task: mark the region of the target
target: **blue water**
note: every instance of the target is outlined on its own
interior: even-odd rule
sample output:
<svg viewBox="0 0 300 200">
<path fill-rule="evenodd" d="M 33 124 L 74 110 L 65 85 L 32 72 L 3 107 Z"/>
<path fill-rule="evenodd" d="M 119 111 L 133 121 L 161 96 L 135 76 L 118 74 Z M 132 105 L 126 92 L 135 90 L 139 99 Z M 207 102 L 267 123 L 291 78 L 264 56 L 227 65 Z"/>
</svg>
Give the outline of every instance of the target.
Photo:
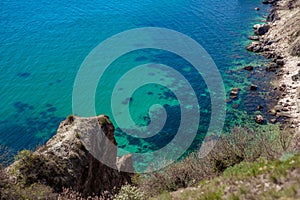
<svg viewBox="0 0 300 200">
<path fill-rule="evenodd" d="M 0 5 L 0 81 L 0 143 L 13 153 L 25 148 L 33 148 L 45 142 L 55 133 L 60 121 L 72 112 L 72 96 L 73 84 L 78 70 L 85 57 L 102 41 L 111 36 L 125 30 L 142 27 L 160 27 L 172 29 L 186 34 L 202 45 L 212 57 L 221 72 L 226 85 L 226 89 L 244 84 L 235 82 L 224 72 L 237 68 L 262 58 L 245 51 L 244 47 L 247 42 L 247 36 L 252 32 L 252 25 L 261 21 L 262 16 L 266 14 L 268 7 L 261 4 L 259 0 L 218 0 L 214 1 L 204 0 L 126 0 L 120 1 L 112 0 L 108 1 L 100 0 L 85 1 L 31 0 L 26 1 L 10 0 L 1 0 Z M 124 68 L 120 69 L 115 67 L 111 69 L 111 81 L 122 75 L 122 70 L 147 62 L 154 61 L 167 64 L 176 68 L 176 64 L 184 65 L 189 68 L 188 64 L 165 52 L 142 51 L 120 58 L 116 64 L 121 63 Z M 117 140 L 120 147 L 138 152 L 152 144 L 153 148 L 160 148 L 160 144 L 154 142 L 161 141 L 162 137 L 142 142 L 133 138 L 129 138 L 117 129 Z M 143 98 L 142 102 L 135 101 L 131 104 L 134 119 L 141 125 L 147 123 L 147 111 L 143 107 L 158 100 L 148 100 Z M 105 113 L 109 114 L 110 100 L 105 98 L 106 88 L 98 88 L 96 98 L 96 108 L 98 114 Z M 203 85 L 199 77 L 193 75 L 192 71 L 186 69 L 186 74 L 194 86 Z M 209 104 L 210 100 L 206 89 L 198 86 L 197 92 L 207 97 L 202 103 L 204 108 Z M 176 125 L 177 115 L 175 114 L 170 123 L 165 128 L 170 131 Z M 206 130 L 209 118 L 202 117 L 200 132 Z M 175 106 L 167 105 L 167 110 L 171 113 L 178 113 Z M 162 99 L 173 101 L 172 96 L 164 93 Z M 210 109 L 203 109 L 203 113 L 209 114 Z M 253 7 L 260 7 L 261 11 L 255 11 Z M 164 137 L 167 142 L 172 136 Z M 137 98 L 145 94 L 135 94 Z M 144 91 L 153 90 L 146 87 Z"/>
</svg>

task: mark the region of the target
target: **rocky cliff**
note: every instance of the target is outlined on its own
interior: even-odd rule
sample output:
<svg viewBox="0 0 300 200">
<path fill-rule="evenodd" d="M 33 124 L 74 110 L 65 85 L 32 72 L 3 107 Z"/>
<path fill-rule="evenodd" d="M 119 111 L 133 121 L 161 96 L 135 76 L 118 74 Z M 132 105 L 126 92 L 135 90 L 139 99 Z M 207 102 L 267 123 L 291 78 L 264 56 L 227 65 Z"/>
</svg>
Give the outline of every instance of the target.
<svg viewBox="0 0 300 200">
<path fill-rule="evenodd" d="M 114 137 L 114 127 L 107 116 L 102 115 L 97 117 L 84 118 L 69 116 L 65 121 L 61 122 L 56 135 L 52 138 L 43 146 L 33 153 L 21 153 L 19 160 L 12 165 L 9 169 L 15 176 L 18 181 L 22 181 L 28 185 L 38 182 L 52 187 L 56 192 L 60 192 L 64 188 L 71 188 L 76 191 L 80 192 L 85 195 L 94 194 L 99 195 L 104 192 L 115 193 L 123 185 L 131 182 L 131 173 L 122 172 L 122 169 L 127 169 L 133 170 L 131 156 L 127 155 L 121 158 L 117 158 L 117 150 L 116 141 Z"/>
</svg>

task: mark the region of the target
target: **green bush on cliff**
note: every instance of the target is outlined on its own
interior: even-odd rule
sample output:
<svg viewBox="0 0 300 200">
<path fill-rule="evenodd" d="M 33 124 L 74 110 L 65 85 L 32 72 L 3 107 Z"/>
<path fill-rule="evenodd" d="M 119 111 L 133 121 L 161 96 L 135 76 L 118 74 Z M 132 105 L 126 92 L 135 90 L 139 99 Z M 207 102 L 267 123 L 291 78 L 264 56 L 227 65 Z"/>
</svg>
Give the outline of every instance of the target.
<svg viewBox="0 0 300 200">
<path fill-rule="evenodd" d="M 246 162 L 244 161 L 236 165 L 225 170 L 223 174 L 212 179 L 199 182 L 194 188 L 186 189 L 181 192 L 172 193 L 172 198 L 185 200 L 190 199 L 227 199 L 231 200 L 236 199 L 299 199 L 300 183 L 299 175 L 300 171 L 300 154 L 295 154 L 295 155 L 283 161 L 278 160 L 270 161 L 265 158 L 261 158 L 254 162 Z M 161 199 L 161 196 L 153 198 L 156 199 Z"/>
<path fill-rule="evenodd" d="M 56 196 L 51 187 L 44 185 L 40 183 L 36 183 L 26 186 L 21 182 L 16 182 L 12 179 L 9 176 L 5 170 L 0 166 L 0 199 L 42 199 L 42 198 L 46 199 L 50 199 L 50 198 L 54 199 Z M 23 151 L 22 154 L 27 154 L 28 152 Z"/>
<path fill-rule="evenodd" d="M 29 186 L 24 186 L 23 184 L 19 183 L 13 184 L 15 183 L 10 183 L 7 187 L 1 190 L 0 193 L 0 199 L 17 199 L 21 200 L 34 199 L 56 199 L 57 195 L 58 194 L 54 193 L 51 187 L 39 183 L 35 183 Z"/>
<path fill-rule="evenodd" d="M 222 136 L 206 157 L 200 159 L 197 153 L 190 154 L 187 158 L 182 161 L 173 164 L 160 171 L 149 173 L 141 176 L 135 180 L 136 183 L 146 194 L 151 196 L 159 194 L 165 191 L 174 191 L 178 189 L 193 186 L 203 180 L 221 175 L 225 170 L 242 162 L 253 162 L 261 158 L 268 160 L 278 159 L 283 153 L 289 150 L 289 146 L 291 139 L 290 133 L 284 130 L 280 131 L 279 127 L 274 125 L 265 126 L 253 129 L 246 127 L 234 127 L 229 134 Z"/>
<path fill-rule="evenodd" d="M 42 182 L 50 186 L 56 191 L 60 191 L 64 184 L 62 177 L 62 175 L 66 175 L 67 172 L 65 171 L 66 165 L 63 160 L 57 159 L 55 160 L 47 158 L 47 156 L 42 154 L 38 155 L 28 150 L 24 150 L 19 152 L 17 156 L 15 157 L 16 161 L 10 168 L 9 173 L 17 178 L 17 182 L 23 184 L 26 188 L 31 186 L 33 184 Z"/>
</svg>

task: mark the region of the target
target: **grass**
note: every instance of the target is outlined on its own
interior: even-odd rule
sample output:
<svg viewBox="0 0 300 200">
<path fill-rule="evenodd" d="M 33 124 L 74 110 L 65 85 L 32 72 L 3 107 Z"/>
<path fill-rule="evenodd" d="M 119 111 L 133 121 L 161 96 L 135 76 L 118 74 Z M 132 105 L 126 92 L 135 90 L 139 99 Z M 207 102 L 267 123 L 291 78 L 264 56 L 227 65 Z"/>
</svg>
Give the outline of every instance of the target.
<svg viewBox="0 0 300 200">
<path fill-rule="evenodd" d="M 244 199 L 299 199 L 300 185 L 300 155 L 298 154 L 284 161 L 277 160 L 273 161 L 269 161 L 262 159 L 251 163 L 247 162 L 243 162 L 227 169 L 224 172 L 221 176 L 205 181 L 201 181 L 198 186 L 171 193 L 169 199 L 180 199 L 184 200 L 191 199 L 227 199 L 231 200 Z M 155 199 L 164 199 L 159 196 L 158 195 Z"/>
<path fill-rule="evenodd" d="M 273 161 L 268 161 L 264 159 L 261 159 L 258 161 L 250 163 L 248 162 L 243 162 L 227 169 L 224 171 L 223 176 L 228 178 L 235 177 L 236 179 L 240 179 L 242 180 L 246 178 L 257 176 L 261 174 L 268 173 L 272 173 L 273 176 L 286 176 L 289 171 L 296 168 L 300 167 L 300 155 L 298 154 L 297 154 L 283 162 L 279 160 Z"/>
<path fill-rule="evenodd" d="M 80 133 L 76 132 L 75 135 L 76 138 L 79 139 L 81 138 Z"/>
</svg>

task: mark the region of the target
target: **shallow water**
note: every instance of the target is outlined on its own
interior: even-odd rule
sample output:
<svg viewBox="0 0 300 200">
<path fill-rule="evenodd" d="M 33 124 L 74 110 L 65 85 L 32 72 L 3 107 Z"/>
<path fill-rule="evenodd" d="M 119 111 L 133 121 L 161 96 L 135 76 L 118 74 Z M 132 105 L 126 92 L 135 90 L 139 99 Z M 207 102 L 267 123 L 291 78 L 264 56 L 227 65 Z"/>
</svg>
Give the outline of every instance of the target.
<svg viewBox="0 0 300 200">
<path fill-rule="evenodd" d="M 99 0 L 85 1 L 51 1 L 47 0 L 11 1 L 5 0 L 0 2 L 0 67 L 1 71 L 0 98 L 1 115 L 0 126 L 0 143 L 8 148 L 12 153 L 25 148 L 33 148 L 45 142 L 56 132 L 59 122 L 72 112 L 72 93 L 74 81 L 78 70 L 81 64 L 90 51 L 102 41 L 111 36 L 120 32 L 134 28 L 147 27 L 161 27 L 176 30 L 191 37 L 204 47 L 214 60 L 224 80 L 226 89 L 234 87 L 242 87 L 249 80 L 243 75 L 233 76 L 227 73 L 228 70 L 234 70 L 251 63 L 258 65 L 265 60 L 261 57 L 247 52 L 244 48 L 248 41 L 247 36 L 252 33 L 252 25 L 261 22 L 262 16 L 266 14 L 268 7 L 261 4 L 259 0 L 229 0 L 225 1 L 191 0 L 158 0 L 108 1 Z M 203 97 L 199 101 L 201 109 L 200 125 L 197 138 L 194 142 L 192 149 L 197 147 L 207 129 L 210 117 L 210 95 L 201 77 L 197 76 L 190 64 L 176 56 L 167 52 L 151 50 L 143 50 L 122 56 L 108 68 L 106 79 L 102 80 L 106 88 L 99 86 L 96 93 L 96 110 L 97 114 L 105 113 L 111 116 L 109 95 L 115 83 L 126 70 L 130 70 L 135 66 L 147 63 L 161 63 L 171 66 L 186 76 L 197 95 Z M 148 108 L 155 103 L 163 104 L 168 113 L 168 121 L 159 135 L 143 140 L 129 136 L 117 128 L 116 136 L 119 146 L 127 151 L 140 152 L 158 149 L 165 145 L 173 138 L 180 115 L 175 97 L 169 90 L 153 84 L 142 87 L 131 98 L 123 101 L 130 101 L 130 111 L 135 122 L 139 125 L 147 125 L 149 121 Z M 252 106 L 242 105 L 241 110 L 232 112 L 230 107 L 226 121 L 231 122 L 239 112 L 244 113 Z M 260 7 L 261 11 L 255 11 L 253 7 Z"/>
</svg>

